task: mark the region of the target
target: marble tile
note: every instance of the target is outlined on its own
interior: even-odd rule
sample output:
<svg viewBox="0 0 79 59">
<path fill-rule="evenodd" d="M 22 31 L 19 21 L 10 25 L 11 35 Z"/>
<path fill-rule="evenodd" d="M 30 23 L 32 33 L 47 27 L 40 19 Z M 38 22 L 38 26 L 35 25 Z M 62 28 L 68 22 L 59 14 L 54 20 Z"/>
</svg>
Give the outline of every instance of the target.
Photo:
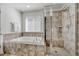
<svg viewBox="0 0 79 59">
<path fill-rule="evenodd" d="M 11 55 L 24 56 L 34 56 L 41 55 L 41 56 L 45 54 L 45 47 L 43 46 L 41 46 L 37 45 L 39 46 L 34 45 L 24 44 L 16 44 L 14 43 L 13 45 L 13 42 L 11 46 L 11 42 L 9 46 L 9 42 L 7 45 L 7 42 L 4 46 L 4 51 L 5 53 L 3 54 L 7 55 Z"/>
</svg>

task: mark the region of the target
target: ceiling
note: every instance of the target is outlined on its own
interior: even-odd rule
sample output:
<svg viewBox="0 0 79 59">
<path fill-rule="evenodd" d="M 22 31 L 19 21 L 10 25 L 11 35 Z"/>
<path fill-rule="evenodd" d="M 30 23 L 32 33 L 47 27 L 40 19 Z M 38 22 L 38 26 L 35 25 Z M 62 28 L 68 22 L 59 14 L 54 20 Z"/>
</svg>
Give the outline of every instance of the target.
<svg viewBox="0 0 79 59">
<path fill-rule="evenodd" d="M 0 8 L 2 6 L 6 6 L 15 8 L 19 10 L 20 11 L 24 12 L 25 11 L 29 11 L 38 10 L 42 9 L 47 6 L 53 6 L 55 8 L 60 8 L 62 4 L 52 3 L 0 3 Z M 28 8 L 25 6 L 30 5 L 30 7 Z"/>
</svg>

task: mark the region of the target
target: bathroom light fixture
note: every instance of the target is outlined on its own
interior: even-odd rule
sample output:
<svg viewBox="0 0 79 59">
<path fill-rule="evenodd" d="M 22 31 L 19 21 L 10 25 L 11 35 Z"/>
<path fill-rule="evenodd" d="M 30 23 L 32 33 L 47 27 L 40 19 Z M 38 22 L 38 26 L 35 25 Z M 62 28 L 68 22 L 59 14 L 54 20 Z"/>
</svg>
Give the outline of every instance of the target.
<svg viewBox="0 0 79 59">
<path fill-rule="evenodd" d="M 27 8 L 31 7 L 29 6 L 31 5 L 26 5 Z"/>
</svg>

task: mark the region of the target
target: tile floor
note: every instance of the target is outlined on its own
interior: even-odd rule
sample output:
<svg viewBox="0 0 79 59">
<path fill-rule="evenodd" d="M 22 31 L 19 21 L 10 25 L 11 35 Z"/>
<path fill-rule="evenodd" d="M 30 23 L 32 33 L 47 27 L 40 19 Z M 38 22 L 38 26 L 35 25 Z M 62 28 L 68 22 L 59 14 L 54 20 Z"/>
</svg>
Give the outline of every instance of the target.
<svg viewBox="0 0 79 59">
<path fill-rule="evenodd" d="M 50 54 L 49 48 L 48 46 L 47 51 L 48 49 L 47 54 L 47 56 L 70 56 L 70 53 L 63 48 L 55 47 L 52 48 L 52 52 Z"/>
</svg>

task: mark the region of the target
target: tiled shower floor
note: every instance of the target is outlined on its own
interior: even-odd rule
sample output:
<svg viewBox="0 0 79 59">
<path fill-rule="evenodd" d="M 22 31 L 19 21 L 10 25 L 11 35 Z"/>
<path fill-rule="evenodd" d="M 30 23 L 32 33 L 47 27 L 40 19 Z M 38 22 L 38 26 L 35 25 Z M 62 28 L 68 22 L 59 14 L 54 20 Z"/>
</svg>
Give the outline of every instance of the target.
<svg viewBox="0 0 79 59">
<path fill-rule="evenodd" d="M 47 51 L 47 56 L 70 56 L 69 52 L 64 49 L 65 48 L 53 47 L 51 52 L 51 54 L 48 46 Z"/>
</svg>

